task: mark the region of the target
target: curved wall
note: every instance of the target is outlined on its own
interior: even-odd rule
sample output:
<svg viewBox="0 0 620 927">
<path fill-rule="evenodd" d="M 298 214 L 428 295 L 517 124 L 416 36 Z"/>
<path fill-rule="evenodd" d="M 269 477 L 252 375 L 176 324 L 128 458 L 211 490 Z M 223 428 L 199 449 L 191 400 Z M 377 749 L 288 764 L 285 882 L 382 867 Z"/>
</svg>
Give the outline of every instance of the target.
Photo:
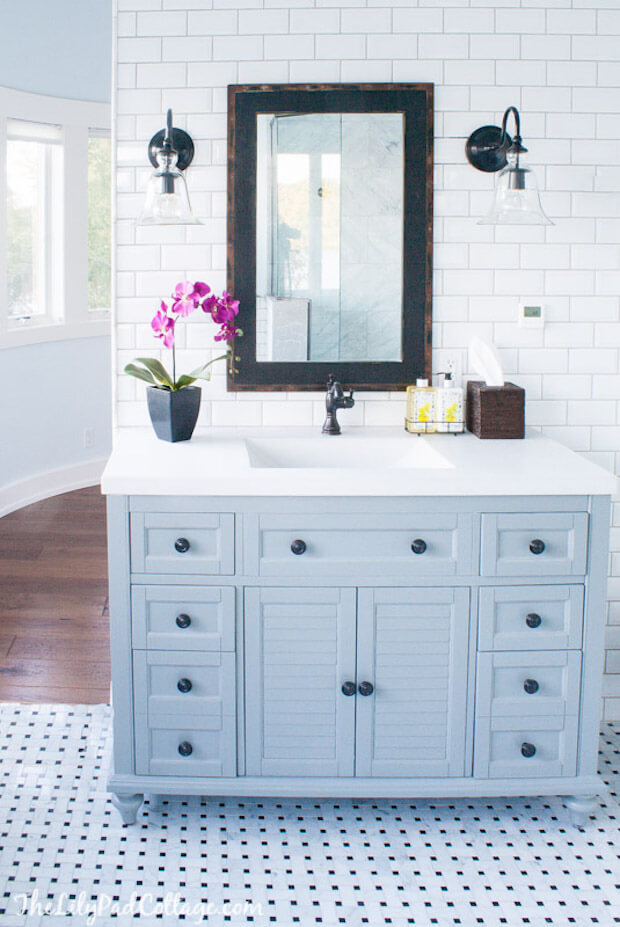
<svg viewBox="0 0 620 927">
<path fill-rule="evenodd" d="M 110 337 L 106 336 L 53 341 L 0 350 L 0 365 L 6 390 L 0 406 L 0 515 L 41 498 L 96 482 L 111 447 Z M 0 3 L 0 85 L 39 94 L 100 102 L 110 101 L 112 0 L 22 0 L 18 3 Z M 85 430 L 92 429 L 92 445 L 85 448 Z"/>
<path fill-rule="evenodd" d="M 53 494 L 98 482 L 103 459 L 109 454 L 111 446 L 110 377 L 110 337 L 95 337 L 42 343 L 0 351 L 3 381 L 8 388 L 0 407 L 0 515 Z M 92 429 L 92 446 L 85 448 L 85 432 Z"/>
<path fill-rule="evenodd" d="M 101 102 L 110 102 L 111 69 L 112 0 L 25 0 L 15 3 L 4 0 L 0 5 L 0 85 L 34 93 Z"/>
</svg>

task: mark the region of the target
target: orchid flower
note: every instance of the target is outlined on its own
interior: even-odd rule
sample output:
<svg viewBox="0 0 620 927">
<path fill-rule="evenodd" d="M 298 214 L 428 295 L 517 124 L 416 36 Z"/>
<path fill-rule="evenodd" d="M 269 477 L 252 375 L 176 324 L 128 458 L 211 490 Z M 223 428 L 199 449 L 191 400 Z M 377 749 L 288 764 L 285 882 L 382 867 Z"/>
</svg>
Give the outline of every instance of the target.
<svg viewBox="0 0 620 927">
<path fill-rule="evenodd" d="M 171 310 L 181 317 L 187 317 L 195 310 L 199 303 L 200 297 L 196 290 L 196 284 L 191 284 L 188 280 L 177 284 L 172 298 L 173 300 Z M 206 284 L 200 284 L 201 287 L 206 287 Z"/>
<path fill-rule="evenodd" d="M 223 340 L 232 341 L 236 336 L 241 334 L 242 332 L 229 322 L 224 322 L 218 332 L 214 337 L 214 340 L 218 342 Z"/>
<path fill-rule="evenodd" d="M 171 318 L 167 315 L 167 307 L 166 303 L 162 301 L 160 310 L 156 314 L 151 323 L 151 326 L 156 337 L 161 338 L 165 347 L 169 348 L 174 346 L 174 332 L 175 320 Z"/>
<path fill-rule="evenodd" d="M 199 281 L 192 283 L 188 281 L 183 281 L 177 284 L 171 297 L 170 307 L 163 299 L 159 308 L 151 322 L 151 327 L 155 336 L 163 342 L 164 347 L 172 349 L 172 377 L 160 361 L 152 358 L 138 358 L 137 361 L 144 366 L 138 367 L 133 363 L 126 365 L 125 372 L 157 388 L 172 391 L 177 391 L 191 385 L 198 379 L 210 379 L 211 373 L 210 366 L 219 360 L 228 359 L 232 365 L 234 358 L 232 345 L 228 344 L 226 353 L 214 358 L 190 373 L 176 378 L 175 335 L 175 326 L 180 318 L 187 318 L 199 305 L 220 327 L 214 337 L 215 342 L 231 342 L 243 332 L 235 326 L 234 322 L 239 310 L 239 301 L 225 290 L 219 298 L 211 293 L 211 289 L 206 283 Z"/>
</svg>

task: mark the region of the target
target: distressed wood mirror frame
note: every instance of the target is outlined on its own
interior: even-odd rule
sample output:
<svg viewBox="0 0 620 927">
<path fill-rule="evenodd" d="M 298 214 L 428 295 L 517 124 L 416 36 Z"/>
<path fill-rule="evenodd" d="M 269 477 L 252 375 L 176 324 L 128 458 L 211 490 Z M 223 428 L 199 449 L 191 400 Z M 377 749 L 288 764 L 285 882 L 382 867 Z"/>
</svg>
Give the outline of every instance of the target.
<svg viewBox="0 0 620 927">
<path fill-rule="evenodd" d="M 287 391 L 323 390 L 330 372 L 346 386 L 361 390 L 401 390 L 420 377 L 431 377 L 432 256 L 433 84 L 340 84 L 236 85 L 228 87 L 228 155 L 227 288 L 240 302 L 238 324 L 245 334 L 235 341 L 236 371 L 228 374 L 228 389 L 232 391 L 282 390 Z M 263 113 L 402 113 L 404 117 L 403 259 L 401 361 L 260 362 L 256 358 L 256 234 L 257 116 Z"/>
</svg>

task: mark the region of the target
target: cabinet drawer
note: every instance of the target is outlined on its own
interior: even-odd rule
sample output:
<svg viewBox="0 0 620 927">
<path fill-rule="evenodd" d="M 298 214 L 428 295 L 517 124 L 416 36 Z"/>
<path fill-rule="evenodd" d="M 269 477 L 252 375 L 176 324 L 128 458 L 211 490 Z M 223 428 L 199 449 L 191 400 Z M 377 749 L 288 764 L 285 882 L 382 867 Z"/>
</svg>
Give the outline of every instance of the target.
<svg viewBox="0 0 620 927">
<path fill-rule="evenodd" d="M 182 727 L 176 724 L 173 729 L 160 725 L 139 731 L 136 736 L 136 774 L 141 775 L 168 775 L 176 777 L 232 777 L 236 776 L 236 726 L 234 718 L 224 717 L 218 730 L 198 730 L 191 725 Z M 178 749 L 184 744 L 189 744 L 192 752 L 187 756 L 182 756 Z"/>
<path fill-rule="evenodd" d="M 210 574 L 230 575 L 234 573 L 234 514 L 198 514 L 144 513 L 136 512 L 131 514 L 131 569 L 135 573 Z"/>
<path fill-rule="evenodd" d="M 476 709 L 476 717 L 531 718 L 556 715 L 577 715 L 579 707 L 581 653 L 577 651 L 540 652 L 482 653 L 478 655 Z"/>
<path fill-rule="evenodd" d="M 173 650 L 231 651 L 235 649 L 235 589 L 230 587 L 195 587 L 134 585 L 132 589 L 132 635 L 133 647 L 140 649 Z"/>
<path fill-rule="evenodd" d="M 541 716 L 528 723 L 527 719 L 497 718 L 484 717 L 477 720 L 474 753 L 474 776 L 480 778 L 522 778 L 526 782 L 529 778 L 568 776 L 575 775 L 578 727 L 578 718 L 574 716 Z M 532 748 L 536 751 L 530 756 L 523 754 Z"/>
<path fill-rule="evenodd" d="M 134 707 L 136 738 L 136 772 L 141 774 L 208 775 L 236 775 L 235 658 L 233 653 L 209 654 L 178 652 L 172 658 L 166 653 L 134 650 L 133 659 L 134 681 Z"/>
<path fill-rule="evenodd" d="M 519 576 L 584 575 L 586 570 L 588 515 L 584 512 L 573 513 L 483 514 L 482 519 L 481 556 L 481 574 L 489 576 Z"/>
<path fill-rule="evenodd" d="M 580 649 L 582 640 L 583 610 L 583 585 L 532 586 L 484 587 L 480 589 L 479 600 L 478 649 L 483 650 L 541 650 Z"/>
<path fill-rule="evenodd" d="M 355 574 L 360 577 L 423 577 L 440 574 L 444 576 L 472 572 L 472 520 L 468 514 L 424 514 L 418 515 L 374 516 L 354 515 L 262 515 L 246 519 L 246 571 L 263 576 L 329 577 Z M 411 549 L 415 541 L 417 552 Z M 293 552 L 295 545 L 300 553 Z"/>
<path fill-rule="evenodd" d="M 197 729 L 219 729 L 223 715 L 233 715 L 235 711 L 235 655 L 231 653 L 207 653 L 178 652 L 171 656 L 163 652 L 134 651 L 134 701 L 136 717 L 146 718 L 149 726 L 159 719 L 167 718 L 176 723 L 192 718 L 192 726 Z"/>
</svg>

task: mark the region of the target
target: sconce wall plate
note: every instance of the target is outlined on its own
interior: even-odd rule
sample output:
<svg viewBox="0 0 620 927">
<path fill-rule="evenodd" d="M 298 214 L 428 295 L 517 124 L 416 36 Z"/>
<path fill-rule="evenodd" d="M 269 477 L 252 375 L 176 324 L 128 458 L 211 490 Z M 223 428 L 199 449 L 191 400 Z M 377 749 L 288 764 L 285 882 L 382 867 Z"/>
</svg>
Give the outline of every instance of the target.
<svg viewBox="0 0 620 927">
<path fill-rule="evenodd" d="M 505 139 L 508 146 L 502 147 L 502 128 L 492 125 L 487 125 L 477 129 L 471 134 L 466 143 L 466 154 L 470 163 L 479 170 L 486 172 L 495 172 L 503 168 L 507 164 L 506 149 L 513 143 L 511 138 L 507 133 Z"/>
<path fill-rule="evenodd" d="M 188 133 L 181 129 L 172 126 L 171 135 L 172 146 L 176 152 L 178 157 L 176 166 L 181 171 L 185 170 L 192 162 L 194 155 L 194 145 L 192 140 Z M 148 148 L 148 155 L 151 165 L 156 169 L 159 165 L 157 158 L 157 154 L 164 146 L 164 142 L 166 135 L 166 129 L 162 129 L 151 138 Z"/>
</svg>

